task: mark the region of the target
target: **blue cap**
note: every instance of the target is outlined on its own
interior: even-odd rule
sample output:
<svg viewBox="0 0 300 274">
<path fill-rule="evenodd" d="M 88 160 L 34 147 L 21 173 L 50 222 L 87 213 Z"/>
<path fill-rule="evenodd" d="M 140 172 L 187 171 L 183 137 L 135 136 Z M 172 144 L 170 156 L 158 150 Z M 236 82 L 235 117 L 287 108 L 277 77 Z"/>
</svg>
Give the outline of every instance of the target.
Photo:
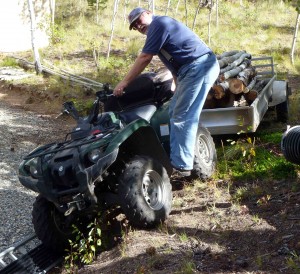
<svg viewBox="0 0 300 274">
<path fill-rule="evenodd" d="M 130 24 L 129 29 L 131 30 L 133 26 L 132 26 L 134 23 L 140 16 L 143 12 L 148 11 L 142 8 L 138 7 L 134 9 L 130 12 L 130 13 L 128 17 L 129 23 Z"/>
</svg>

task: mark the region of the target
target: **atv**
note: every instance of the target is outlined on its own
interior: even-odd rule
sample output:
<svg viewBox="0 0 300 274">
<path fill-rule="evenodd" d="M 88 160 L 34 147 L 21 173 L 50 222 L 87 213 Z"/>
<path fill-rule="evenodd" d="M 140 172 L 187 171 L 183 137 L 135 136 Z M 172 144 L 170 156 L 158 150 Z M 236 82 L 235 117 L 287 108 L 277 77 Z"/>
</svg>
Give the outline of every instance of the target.
<svg viewBox="0 0 300 274">
<path fill-rule="evenodd" d="M 173 169 L 170 163 L 169 156 L 170 149 L 168 105 L 173 93 L 171 92 L 172 80 L 170 73 L 144 73 L 137 77 L 127 88 L 124 95 L 120 97 L 114 97 L 109 85 L 103 85 L 102 90 L 96 92 L 96 98 L 89 114 L 85 117 L 81 117 L 75 107 L 73 102 L 64 102 L 63 107 L 63 113 L 69 114 L 76 120 L 77 124 L 66 136 L 65 140 L 41 146 L 35 149 L 24 158 L 19 167 L 19 179 L 21 184 L 39 194 L 33 205 L 32 220 L 37 237 L 48 247 L 57 250 L 63 250 L 72 236 L 72 225 L 81 220 L 86 224 L 89 218 L 95 217 L 95 212 L 115 207 L 122 210 L 130 224 L 136 227 L 150 228 L 165 221 L 170 213 L 172 204 L 172 187 L 170 180 Z M 216 164 L 216 152 L 214 142 L 208 130 L 199 124 L 195 153 L 194 166 L 191 177 L 206 179 L 214 173 Z"/>
</svg>

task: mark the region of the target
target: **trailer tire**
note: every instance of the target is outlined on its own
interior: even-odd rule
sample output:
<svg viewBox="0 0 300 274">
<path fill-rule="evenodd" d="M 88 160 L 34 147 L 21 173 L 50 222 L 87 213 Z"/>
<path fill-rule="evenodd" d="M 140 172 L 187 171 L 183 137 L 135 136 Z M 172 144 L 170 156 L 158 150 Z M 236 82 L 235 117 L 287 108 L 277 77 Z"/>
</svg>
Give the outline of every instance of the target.
<svg viewBox="0 0 300 274">
<path fill-rule="evenodd" d="M 289 95 L 291 95 L 291 88 L 286 83 L 286 92 L 285 96 L 286 100 L 283 102 L 275 106 L 276 113 L 276 117 L 278 122 L 286 123 L 288 121 L 289 115 Z"/>
<path fill-rule="evenodd" d="M 120 204 L 130 224 L 137 227 L 147 228 L 152 227 L 165 221 L 171 211 L 172 201 L 172 188 L 168 174 L 162 164 L 150 157 L 146 156 L 135 156 L 127 165 L 122 175 L 119 180 L 119 194 Z"/>
<path fill-rule="evenodd" d="M 209 131 L 205 127 L 199 126 L 198 129 L 195 147 L 194 165 L 194 169 L 192 171 L 192 176 L 197 177 L 201 179 L 207 179 L 211 177 L 214 173 L 216 169 L 217 155 L 214 142 Z"/>
</svg>

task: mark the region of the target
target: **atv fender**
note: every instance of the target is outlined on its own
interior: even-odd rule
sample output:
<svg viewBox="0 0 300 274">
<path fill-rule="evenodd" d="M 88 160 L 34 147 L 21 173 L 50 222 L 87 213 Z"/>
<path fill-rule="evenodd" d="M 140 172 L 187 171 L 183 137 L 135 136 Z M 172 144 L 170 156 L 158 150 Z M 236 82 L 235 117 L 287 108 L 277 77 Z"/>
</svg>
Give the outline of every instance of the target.
<svg viewBox="0 0 300 274">
<path fill-rule="evenodd" d="M 154 130 L 146 120 L 142 119 L 138 119 L 125 126 L 120 133 L 116 135 L 107 148 L 108 153 L 114 150 L 119 147 L 120 152 L 128 151 L 132 154 L 137 155 L 147 155 L 159 161 L 166 169 L 169 176 L 171 175 L 172 171 L 172 167 L 168 156 L 162 145 L 159 140 L 158 136 Z"/>
</svg>

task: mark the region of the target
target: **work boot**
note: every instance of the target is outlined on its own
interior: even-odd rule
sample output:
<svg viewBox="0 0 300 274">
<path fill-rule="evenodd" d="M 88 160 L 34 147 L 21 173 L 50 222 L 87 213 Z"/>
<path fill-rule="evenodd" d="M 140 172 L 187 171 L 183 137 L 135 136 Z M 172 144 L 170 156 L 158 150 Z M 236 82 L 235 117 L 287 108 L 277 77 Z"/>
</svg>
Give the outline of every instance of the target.
<svg viewBox="0 0 300 274">
<path fill-rule="evenodd" d="M 191 176 L 191 170 L 186 170 L 179 168 L 177 168 L 173 167 L 173 169 L 172 176 L 181 177 L 187 177 Z"/>
</svg>

